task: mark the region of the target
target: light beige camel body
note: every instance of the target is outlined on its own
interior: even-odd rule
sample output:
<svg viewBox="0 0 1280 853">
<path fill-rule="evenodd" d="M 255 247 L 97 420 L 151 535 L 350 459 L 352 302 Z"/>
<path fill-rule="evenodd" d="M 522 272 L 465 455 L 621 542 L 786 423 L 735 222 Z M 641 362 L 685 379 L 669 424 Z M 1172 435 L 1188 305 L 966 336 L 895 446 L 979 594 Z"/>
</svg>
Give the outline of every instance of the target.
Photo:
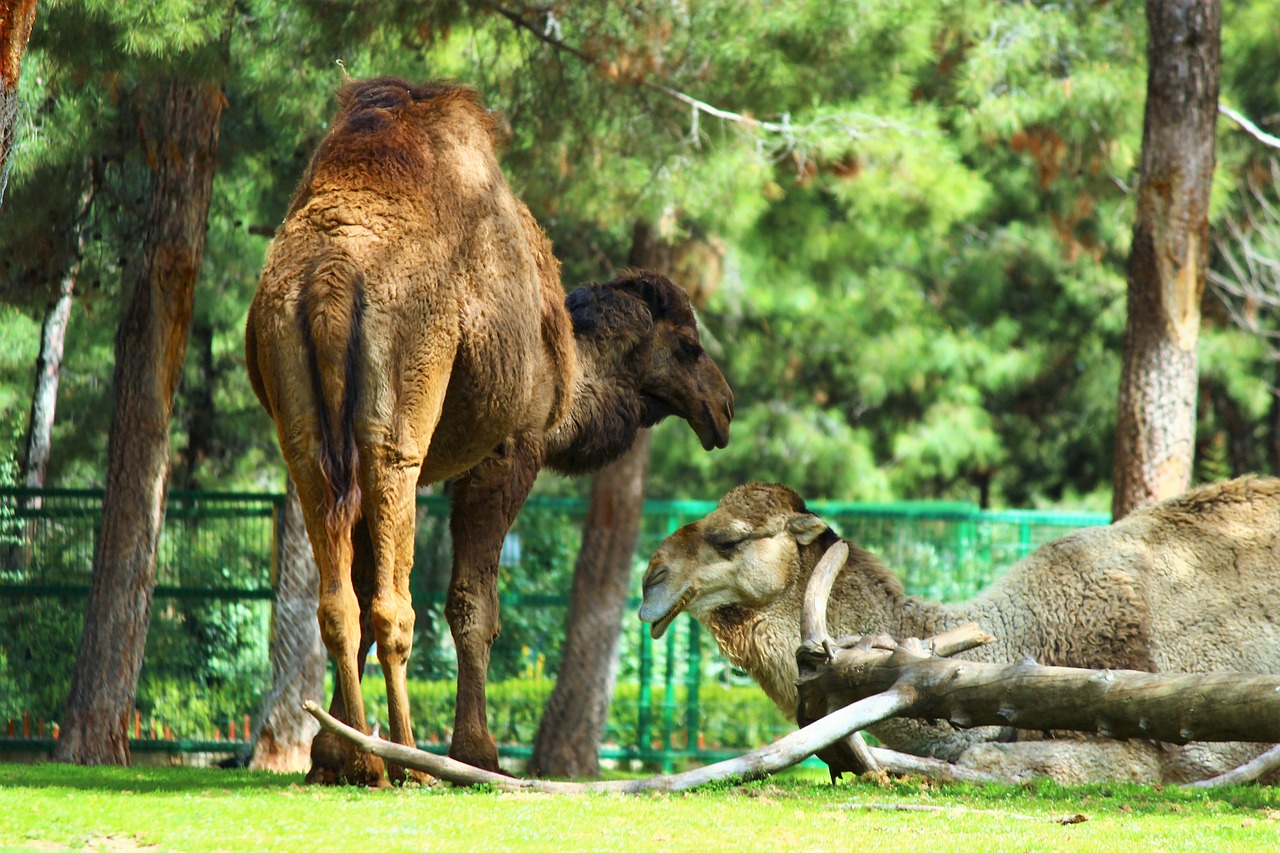
<svg viewBox="0 0 1280 853">
<path fill-rule="evenodd" d="M 923 637 L 973 621 L 997 640 L 966 655 L 978 660 L 1015 662 L 1028 656 L 1045 665 L 1175 672 L 1229 671 L 1280 674 L 1280 479 L 1244 478 L 1205 486 L 1104 527 L 1078 530 L 1033 552 L 977 598 L 954 604 L 937 604 L 906 596 L 898 578 L 870 553 L 854 545 L 829 599 L 828 620 L 834 634 L 886 633 L 896 638 Z M 730 491 L 712 514 L 675 532 L 657 550 L 646 573 L 641 618 L 653 623 L 652 634 L 658 638 L 679 612 L 689 611 L 709 629 L 725 653 L 755 678 L 777 705 L 794 719 L 801 604 L 808 577 L 837 535 L 784 486 L 754 483 Z M 1038 740 L 1034 734 L 1006 729 L 966 730 L 896 719 L 870 730 L 890 748 L 948 759 L 1002 774 L 1051 776 L 1066 782 L 1106 779 L 1179 782 L 1214 776 L 1262 751 L 1254 744 L 1191 744 L 1180 746 L 1092 739 Z"/>
<path fill-rule="evenodd" d="M 246 327 L 246 358 L 253 387 L 273 419 L 284 458 L 297 487 L 321 577 L 319 617 L 323 639 L 337 666 L 334 714 L 367 731 L 358 679 L 373 642 L 387 680 L 390 738 L 402 744 L 413 743 L 404 679 L 415 621 L 409 595 L 417 485 L 451 479 L 454 564 L 446 611 L 458 652 L 458 699 L 451 756 L 494 770 L 498 756 L 485 722 L 485 680 L 490 647 L 498 631 L 497 561 L 503 539 L 544 463 L 569 474 L 595 469 L 626 451 L 638 430 L 672 413 L 688 421 L 706 449 L 725 446 L 733 397 L 717 366 L 703 353 L 687 296 L 656 273 L 634 272 L 609 283 L 578 288 L 566 298 L 548 239 L 505 182 L 494 153 L 492 117 L 465 87 L 380 78 L 344 84 L 331 129 L 319 147 L 272 244 Z M 376 783 L 383 777 L 379 761 L 318 738 L 309 779 Z"/>
</svg>

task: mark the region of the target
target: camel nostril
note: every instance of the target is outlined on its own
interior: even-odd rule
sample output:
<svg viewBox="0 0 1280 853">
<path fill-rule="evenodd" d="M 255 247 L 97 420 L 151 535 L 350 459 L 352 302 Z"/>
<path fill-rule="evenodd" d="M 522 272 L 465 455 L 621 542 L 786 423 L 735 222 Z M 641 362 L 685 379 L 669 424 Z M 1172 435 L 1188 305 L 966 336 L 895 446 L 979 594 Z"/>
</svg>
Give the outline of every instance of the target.
<svg viewBox="0 0 1280 853">
<path fill-rule="evenodd" d="M 643 588 L 646 590 L 663 582 L 667 576 L 669 571 L 667 565 L 660 565 L 647 572 L 643 580 Z"/>
</svg>

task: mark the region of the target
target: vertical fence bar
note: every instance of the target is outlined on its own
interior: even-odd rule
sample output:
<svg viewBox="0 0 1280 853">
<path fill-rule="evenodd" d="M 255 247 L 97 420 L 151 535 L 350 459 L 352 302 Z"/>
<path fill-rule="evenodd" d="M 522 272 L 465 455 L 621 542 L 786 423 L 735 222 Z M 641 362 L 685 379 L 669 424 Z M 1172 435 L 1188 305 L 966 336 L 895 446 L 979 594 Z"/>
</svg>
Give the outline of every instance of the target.
<svg viewBox="0 0 1280 853">
<path fill-rule="evenodd" d="M 676 639 L 680 633 L 676 631 L 671 633 L 671 639 L 666 643 L 665 654 L 662 741 L 662 769 L 665 774 L 673 771 L 673 760 L 672 756 L 674 723 L 676 706 Z M 686 620 L 692 619 L 686 613 L 679 618 Z"/>
<path fill-rule="evenodd" d="M 639 688 L 636 750 L 638 756 L 643 756 L 651 747 L 651 684 L 653 667 L 652 640 L 646 623 L 640 623 L 639 631 L 640 637 Z"/>
<path fill-rule="evenodd" d="M 700 735 L 701 628 L 699 623 L 691 617 L 688 621 L 688 644 L 686 668 L 686 751 L 691 752 L 701 749 Z"/>
</svg>

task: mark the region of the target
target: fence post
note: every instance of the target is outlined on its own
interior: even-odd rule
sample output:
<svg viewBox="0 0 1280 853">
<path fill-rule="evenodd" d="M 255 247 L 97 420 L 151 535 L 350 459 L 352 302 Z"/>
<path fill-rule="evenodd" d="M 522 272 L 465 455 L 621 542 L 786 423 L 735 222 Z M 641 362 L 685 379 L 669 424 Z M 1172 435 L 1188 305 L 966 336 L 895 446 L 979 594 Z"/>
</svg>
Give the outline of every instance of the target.
<svg viewBox="0 0 1280 853">
<path fill-rule="evenodd" d="M 688 618 L 688 645 L 686 669 L 686 751 L 693 752 L 699 749 L 700 713 L 701 651 L 701 627 L 696 619 Z"/>
<path fill-rule="evenodd" d="M 639 688 L 636 750 L 639 756 L 644 756 L 651 747 L 651 683 L 653 666 L 652 655 L 652 641 L 647 624 L 641 623 L 639 627 L 640 637 Z"/>
<path fill-rule="evenodd" d="M 679 632 L 670 632 L 670 638 L 666 645 L 665 657 L 662 741 L 663 745 L 662 770 L 665 774 L 673 771 L 672 742 L 676 704 L 676 642 Z M 693 618 L 684 614 L 686 620 Z"/>
</svg>

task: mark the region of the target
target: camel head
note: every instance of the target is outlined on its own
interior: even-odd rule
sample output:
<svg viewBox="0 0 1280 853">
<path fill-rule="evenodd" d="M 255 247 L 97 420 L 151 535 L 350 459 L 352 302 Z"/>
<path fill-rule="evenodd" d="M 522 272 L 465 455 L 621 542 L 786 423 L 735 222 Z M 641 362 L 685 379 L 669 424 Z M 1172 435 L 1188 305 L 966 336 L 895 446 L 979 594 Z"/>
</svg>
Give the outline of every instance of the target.
<svg viewBox="0 0 1280 853">
<path fill-rule="evenodd" d="M 802 499 L 784 485 L 751 483 L 733 489 L 721 499 L 715 511 L 698 521 L 682 527 L 665 540 L 652 557 L 643 579 L 643 599 L 639 612 L 640 620 L 652 623 L 651 637 L 660 638 L 677 614 L 688 611 L 701 620 L 722 608 L 767 609 L 799 580 L 803 584 L 813 563 L 828 543 L 809 548 L 819 541 L 834 537 L 825 523 L 808 511 Z"/>
<path fill-rule="evenodd" d="M 572 319 L 576 339 L 591 341 L 599 357 L 610 363 L 605 370 L 630 384 L 635 427 L 652 426 L 671 414 L 687 421 L 706 450 L 727 446 L 733 410 L 733 394 L 717 365 L 703 350 L 693 310 L 686 292 L 667 278 L 651 271 L 630 272 L 606 284 L 582 286 L 569 294 L 565 302 Z"/>
</svg>

